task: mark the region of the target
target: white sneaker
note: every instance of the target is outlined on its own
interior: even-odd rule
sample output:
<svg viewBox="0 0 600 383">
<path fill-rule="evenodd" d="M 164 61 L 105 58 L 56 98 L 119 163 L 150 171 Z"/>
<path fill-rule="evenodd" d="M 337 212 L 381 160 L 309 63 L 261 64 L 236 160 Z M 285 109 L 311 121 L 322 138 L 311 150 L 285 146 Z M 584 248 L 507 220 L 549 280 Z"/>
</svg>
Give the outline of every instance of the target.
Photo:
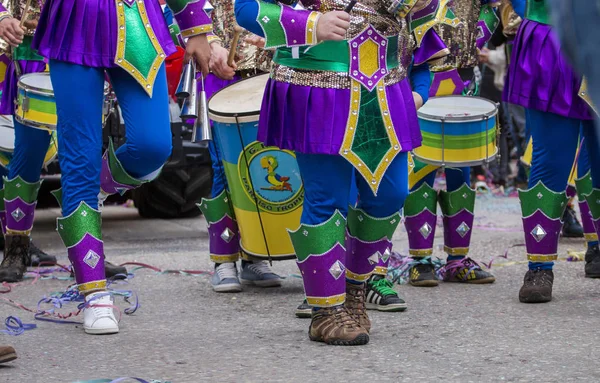
<svg viewBox="0 0 600 383">
<path fill-rule="evenodd" d="M 90 306 L 84 309 L 84 331 L 89 334 L 109 334 L 118 333 L 119 331 L 118 323 L 115 317 L 112 307 L 103 307 L 113 305 L 113 299 L 104 291 L 89 294 L 86 298 L 86 301 L 94 300 L 90 304 Z M 101 297 L 94 299 L 95 297 L 101 295 Z"/>
<path fill-rule="evenodd" d="M 226 263 L 222 263 L 216 268 L 211 281 L 214 292 L 241 292 L 242 290 L 241 285 L 238 279 L 237 271 L 235 263 L 231 262 Z"/>
</svg>

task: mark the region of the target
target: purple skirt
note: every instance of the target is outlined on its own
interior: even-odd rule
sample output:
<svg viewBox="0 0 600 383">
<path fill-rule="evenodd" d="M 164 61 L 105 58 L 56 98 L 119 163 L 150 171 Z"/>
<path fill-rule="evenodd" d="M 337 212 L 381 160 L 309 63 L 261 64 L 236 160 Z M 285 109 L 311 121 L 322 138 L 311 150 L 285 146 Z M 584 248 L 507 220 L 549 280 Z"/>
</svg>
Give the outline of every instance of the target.
<svg viewBox="0 0 600 383">
<path fill-rule="evenodd" d="M 593 119 L 588 106 L 578 95 L 581 79 L 573 70 L 561 50 L 558 38 L 550 26 L 529 20 L 524 20 L 520 27 L 514 42 L 504 93 L 505 101 L 531 109 L 557 114 L 565 117 L 584 120 L 589 120 Z"/>
<path fill-rule="evenodd" d="M 346 129 L 350 103 L 350 89 L 319 88 L 307 86 L 294 85 L 269 79 L 266 87 L 262 105 L 259 124 L 258 139 L 268 145 L 308 154 L 319 154 L 338 155 Z M 421 145 L 421 135 L 409 80 L 404 80 L 386 89 L 393 125 L 403 151 L 408 151 Z"/>
<path fill-rule="evenodd" d="M 7 67 L 5 75 L 5 79 L 2 86 L 2 94 L 0 100 L 0 115 L 13 115 L 15 111 L 15 105 L 14 103 L 17 97 L 18 85 L 18 78 L 15 71 L 14 62 L 11 60 Z M 37 73 L 44 72 L 47 64 L 42 61 L 29 61 L 21 60 L 19 63 L 23 74 Z"/>
<path fill-rule="evenodd" d="M 107 68 L 116 67 L 115 60 L 117 41 L 117 30 L 118 26 L 116 8 L 116 2 L 112 0 L 47 0 L 43 8 L 33 41 L 32 47 L 37 50 L 40 55 L 47 58 L 86 66 Z M 160 44 L 167 56 L 176 51 L 167 26 L 158 0 L 144 0 L 149 20 Z"/>
</svg>

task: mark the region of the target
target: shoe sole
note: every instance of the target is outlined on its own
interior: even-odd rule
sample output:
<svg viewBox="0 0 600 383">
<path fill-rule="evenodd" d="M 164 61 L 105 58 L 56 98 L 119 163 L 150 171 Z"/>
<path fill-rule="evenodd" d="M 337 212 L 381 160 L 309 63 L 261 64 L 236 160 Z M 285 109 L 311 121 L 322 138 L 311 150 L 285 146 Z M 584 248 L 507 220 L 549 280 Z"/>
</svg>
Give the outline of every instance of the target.
<svg viewBox="0 0 600 383">
<path fill-rule="evenodd" d="M 561 236 L 565 238 L 584 238 L 584 236 L 582 233 L 581 235 L 575 234 L 564 234 L 564 232 Z"/>
<path fill-rule="evenodd" d="M 455 283 L 474 284 L 490 284 L 495 282 L 495 277 L 489 277 L 487 278 L 475 280 L 466 280 L 468 281 L 460 280 L 454 280 L 444 281 L 447 283 Z"/>
<path fill-rule="evenodd" d="M 306 319 L 307 318 L 311 318 L 312 316 L 312 309 L 307 309 L 309 310 L 296 310 L 295 315 L 298 318 Z"/>
<path fill-rule="evenodd" d="M 585 276 L 586 278 L 590 278 L 595 279 L 600 278 L 600 274 L 587 274 L 586 272 Z"/>
<path fill-rule="evenodd" d="M 340 346 L 351 346 L 366 345 L 369 341 L 369 334 L 359 334 L 355 339 L 351 340 L 336 340 L 324 341 L 322 338 L 309 335 L 309 339 L 312 341 L 323 342 L 329 345 Z"/>
<path fill-rule="evenodd" d="M 104 335 L 115 334 L 119 332 L 119 328 L 117 327 L 102 329 L 98 329 L 88 328 L 84 328 L 85 333 L 93 335 Z"/>
<path fill-rule="evenodd" d="M 237 284 L 228 284 L 224 285 L 212 285 L 213 291 L 221 293 L 232 293 L 239 292 L 243 291 L 241 285 Z"/>
<path fill-rule="evenodd" d="M 258 287 L 280 287 L 282 284 L 281 280 L 266 280 L 258 281 L 248 280 L 242 279 L 240 278 L 241 283 L 245 285 L 254 285 Z"/>
<path fill-rule="evenodd" d="M 17 357 L 16 353 L 11 353 L 4 355 L 1 357 L 0 358 L 0 363 L 4 363 L 12 361 L 17 359 Z"/>
<path fill-rule="evenodd" d="M 371 303 L 366 303 L 366 306 L 367 310 L 376 310 L 382 312 L 401 312 L 406 310 L 407 309 L 407 305 L 406 303 L 402 304 L 396 304 L 382 305 Z"/>
<path fill-rule="evenodd" d="M 417 282 L 409 281 L 410 285 L 417 287 L 436 287 L 439 285 L 439 281 L 435 280 L 426 280 L 422 281 L 415 281 Z"/>
<path fill-rule="evenodd" d="M 535 293 L 528 297 L 525 297 L 519 296 L 519 301 L 522 303 L 546 303 L 551 301 L 552 300 L 552 296 L 547 296 L 540 293 Z"/>
</svg>

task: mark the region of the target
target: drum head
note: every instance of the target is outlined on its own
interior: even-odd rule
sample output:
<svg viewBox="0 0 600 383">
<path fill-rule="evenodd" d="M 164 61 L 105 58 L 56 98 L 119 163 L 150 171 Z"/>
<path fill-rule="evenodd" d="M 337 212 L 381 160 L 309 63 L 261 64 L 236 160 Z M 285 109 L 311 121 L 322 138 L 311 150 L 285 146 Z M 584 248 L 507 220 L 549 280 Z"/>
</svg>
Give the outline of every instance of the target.
<svg viewBox="0 0 600 383">
<path fill-rule="evenodd" d="M 456 122 L 477 121 L 497 114 L 497 106 L 493 102 L 483 98 L 477 97 L 452 96 L 430 98 L 424 106 L 418 110 L 418 117 L 427 120 L 440 121 L 443 119 L 447 122 Z"/>
<path fill-rule="evenodd" d="M 227 117 L 231 118 L 237 116 L 242 117 L 246 116 L 259 115 L 266 84 L 269 78 L 269 74 L 264 74 L 240 81 L 226 87 L 212 96 L 208 103 L 210 118 L 216 121 L 220 121 L 220 117 Z"/>
<path fill-rule="evenodd" d="M 14 142 L 15 138 L 14 131 L 14 126 L 12 120 L 12 116 L 0 116 L 0 151 L 11 153 L 14 151 Z"/>
<path fill-rule="evenodd" d="M 53 94 L 53 89 L 52 84 L 49 73 L 35 73 L 23 75 L 19 81 L 20 85 L 21 83 L 25 89 L 32 89 L 42 91 L 46 91 L 46 93 Z"/>
</svg>

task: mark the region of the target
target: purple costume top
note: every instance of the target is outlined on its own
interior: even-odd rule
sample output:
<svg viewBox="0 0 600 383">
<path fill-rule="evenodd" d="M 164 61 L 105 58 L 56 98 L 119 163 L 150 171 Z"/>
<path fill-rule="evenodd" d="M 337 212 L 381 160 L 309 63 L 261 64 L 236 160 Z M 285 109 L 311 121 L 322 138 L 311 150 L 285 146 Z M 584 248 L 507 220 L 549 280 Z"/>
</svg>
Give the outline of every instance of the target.
<svg viewBox="0 0 600 383">
<path fill-rule="evenodd" d="M 158 0 L 47 0 L 42 11 L 38 27 L 33 42 L 33 47 L 38 50 L 39 54 L 47 58 L 85 66 L 106 68 L 121 67 L 133 76 L 147 92 L 151 96 L 155 79 L 161 65 L 167 56 L 175 52 L 175 48 L 165 21 Z M 167 0 L 167 4 L 172 10 L 180 28 L 182 36 L 187 37 L 212 31 L 212 22 L 204 10 L 205 0 Z"/>
<path fill-rule="evenodd" d="M 585 120 L 593 119 L 589 106 L 579 95 L 582 80 L 573 70 L 566 57 L 562 54 L 559 40 L 552 28 L 547 22 L 548 17 L 544 2 L 528 2 L 527 12 L 515 39 L 504 91 L 504 100 L 531 109 L 557 114 L 564 117 Z"/>
<path fill-rule="evenodd" d="M 240 25 L 266 38 L 266 48 L 277 48 L 261 111 L 258 139 L 270 145 L 303 153 L 341 155 L 351 163 L 367 181 L 375 194 L 386 170 L 398 153 L 411 150 L 421 144 L 421 136 L 407 71 L 415 56 L 422 62 L 439 55 L 446 47 L 432 28 L 422 29 L 423 35 L 415 39 L 406 18 L 417 0 L 395 2 L 360 0 L 351 11 L 351 25 L 344 41 L 326 41 L 316 44 L 316 26 L 321 13 L 344 9 L 349 3 L 345 0 L 300 1 L 306 9 L 295 9 L 288 6 L 259 0 L 236 0 L 236 16 Z M 406 10 L 401 8 L 384 11 L 381 7 L 397 4 L 407 4 Z"/>
</svg>

